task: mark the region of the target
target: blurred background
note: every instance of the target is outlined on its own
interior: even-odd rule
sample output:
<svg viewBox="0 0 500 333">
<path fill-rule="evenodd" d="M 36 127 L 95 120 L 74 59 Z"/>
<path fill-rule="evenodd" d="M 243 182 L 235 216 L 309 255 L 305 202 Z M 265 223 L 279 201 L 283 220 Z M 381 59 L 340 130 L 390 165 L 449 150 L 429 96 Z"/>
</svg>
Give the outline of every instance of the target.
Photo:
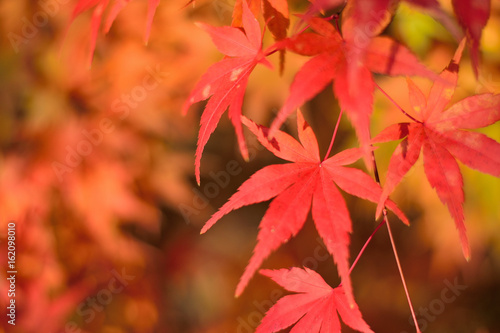
<svg viewBox="0 0 500 333">
<path fill-rule="evenodd" d="M 91 10 L 84 13 L 69 26 L 75 0 L 1 0 L 0 5 L 0 265 L 1 332 L 44 333 L 96 332 L 100 333 L 151 332 L 253 332 L 266 310 L 286 292 L 265 277 L 255 276 L 240 299 L 233 298 L 235 287 L 250 257 L 267 203 L 246 207 L 228 215 L 205 235 L 198 235 L 203 224 L 252 173 L 266 165 L 283 162 L 264 150 L 247 131 L 251 161 L 242 161 L 230 121 L 224 116 L 205 149 L 202 161 L 202 186 L 198 187 L 194 179 L 194 154 L 203 102 L 193 106 L 184 117 L 179 109 L 199 78 L 209 66 L 222 58 L 206 33 L 194 25 L 197 20 L 214 25 L 230 24 L 234 0 L 201 0 L 184 7 L 186 0 L 161 1 L 156 12 L 148 45 L 143 44 L 147 12 L 147 1 L 130 1 L 117 18 L 107 36 L 99 32 L 94 57 L 89 68 Z M 457 232 L 450 215 L 426 181 L 420 160 L 392 196 L 413 222 L 410 228 L 391 217 L 399 253 L 422 332 L 454 332 L 499 333 L 500 325 L 500 180 L 463 167 L 466 223 L 473 256 L 468 264 L 463 258 Z M 375 236 L 352 274 L 354 294 L 366 321 L 375 332 L 415 332 L 386 231 L 383 227 Z M 385 33 L 409 46 L 429 68 L 438 72 L 448 64 L 457 45 L 450 33 L 431 17 L 403 3 Z M 257 122 L 268 125 L 288 94 L 289 83 L 306 58 L 287 53 L 284 75 L 260 66 L 251 75 L 242 113 Z M 473 75 L 468 53 L 463 58 L 455 101 L 476 93 L 500 93 L 500 4 L 493 0 L 491 17 L 483 33 L 482 48 L 483 61 L 478 80 Z M 276 269 L 293 266 L 307 266 L 319 272 L 332 287 L 339 283 L 336 270 L 310 220 L 301 232 L 266 260 L 263 267 Z M 306 117 L 317 134 L 322 152 L 326 152 L 339 110 L 330 87 L 304 106 Z M 354 258 L 377 224 L 374 220 L 375 205 L 345 195 L 354 225 L 350 256 Z M 14 220 L 16 227 L 16 326 L 7 323 L 6 308 L 10 302 L 7 249 L 8 224 Z M 378 91 L 373 118 L 372 134 L 406 118 Z M 409 107 L 405 78 L 376 77 L 378 84 L 408 111 Z M 334 150 L 338 151 L 358 145 L 351 125 L 343 118 Z M 383 179 L 395 143 L 384 145 L 375 153 Z M 500 123 L 478 130 L 500 142 Z M 307 1 L 291 1 L 291 13 L 304 12 Z M 432 82 L 415 78 L 418 85 L 427 92 Z M 284 129 L 295 135 L 293 116 Z M 451 1 L 443 1 L 443 7 L 451 14 Z M 266 31 L 264 45 L 271 45 L 272 39 Z M 279 60 L 275 53 L 270 59 L 278 68 Z"/>
</svg>

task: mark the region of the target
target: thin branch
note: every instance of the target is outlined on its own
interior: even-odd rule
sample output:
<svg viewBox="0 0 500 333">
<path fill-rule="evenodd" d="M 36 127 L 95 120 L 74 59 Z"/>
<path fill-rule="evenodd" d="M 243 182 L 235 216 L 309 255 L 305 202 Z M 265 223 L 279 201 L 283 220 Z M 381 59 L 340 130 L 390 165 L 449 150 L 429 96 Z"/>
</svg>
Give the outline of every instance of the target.
<svg viewBox="0 0 500 333">
<path fill-rule="evenodd" d="M 395 244 L 389 223 L 387 215 L 387 210 L 385 206 L 383 209 L 383 214 L 384 218 L 382 223 L 386 223 L 389 236 L 390 240 L 393 251 L 397 265 L 404 289 L 410 309 L 411 313 L 417 333 L 421 333 L 418 324 L 413 306 L 411 300 L 404 276 Z M 374 153 L 372 150 L 372 160 L 374 168 L 374 176 L 377 183 L 381 185 L 377 166 Z"/>
<path fill-rule="evenodd" d="M 382 226 L 385 222 L 385 220 L 384 220 L 380 222 L 372 233 L 366 241 L 365 243 L 359 252 L 356 258 L 352 264 L 349 270 L 348 274 L 350 275 L 352 271 L 356 265 L 361 256 L 372 239 L 373 237 L 376 233 Z"/>
<path fill-rule="evenodd" d="M 389 95 L 375 82 L 376 87 L 395 105 L 401 112 L 412 120 L 418 123 L 422 123 L 422 121 L 418 120 L 409 114 Z"/>
<path fill-rule="evenodd" d="M 418 324 L 415 313 L 408 290 L 403 272 L 393 237 L 389 222 L 387 216 L 387 211 L 384 206 L 383 212 L 385 224 L 386 224 L 391 244 L 397 265 L 405 293 L 407 298 L 411 313 L 417 333 L 421 333 Z"/>
<path fill-rule="evenodd" d="M 325 156 L 323 160 L 324 161 L 327 159 L 331 152 L 333 145 L 338 129 L 343 112 L 343 109 L 341 109 L 339 114 L 335 129 L 331 139 L 329 147 Z"/>
</svg>

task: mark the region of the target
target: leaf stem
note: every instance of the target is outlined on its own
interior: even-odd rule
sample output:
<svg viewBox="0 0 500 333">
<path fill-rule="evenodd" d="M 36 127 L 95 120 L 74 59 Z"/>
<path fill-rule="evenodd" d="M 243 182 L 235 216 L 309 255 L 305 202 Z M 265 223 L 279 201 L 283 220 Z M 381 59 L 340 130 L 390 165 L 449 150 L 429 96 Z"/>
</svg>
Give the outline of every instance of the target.
<svg viewBox="0 0 500 333">
<path fill-rule="evenodd" d="M 416 119 L 405 111 L 396 101 L 392 98 L 375 82 L 376 87 L 395 105 L 401 112 L 415 122 L 419 123 L 423 123 L 421 121 Z"/>
<path fill-rule="evenodd" d="M 322 162 L 323 162 L 327 159 L 331 152 L 333 145 L 338 129 L 343 112 L 343 109 L 341 109 L 339 114 L 337 122 L 335 127 L 334 132 L 331 139 L 329 147 Z"/>
<path fill-rule="evenodd" d="M 392 233 L 389 222 L 387 216 L 387 211 L 385 207 L 384 206 L 383 212 L 385 224 L 386 224 L 391 244 L 397 265 L 401 279 L 404 289 L 408 302 L 416 330 L 417 333 L 421 333 L 418 324 L 413 307 L 409 293 L 406 283 L 402 268 L 400 262 Z"/>
<path fill-rule="evenodd" d="M 361 256 L 377 231 L 382 227 L 385 222 L 385 220 L 384 220 L 380 222 L 372 233 L 366 241 L 365 243 L 359 252 L 356 258 L 352 264 L 349 270 L 349 276 L 356 265 Z"/>
<path fill-rule="evenodd" d="M 384 205 L 383 212 L 383 220 L 381 224 L 386 223 L 392 248 L 402 282 L 403 286 L 407 299 L 416 330 L 417 333 L 421 333 L 418 324 L 413 306 L 411 300 L 401 265 L 390 226 L 387 215 L 387 210 Z M 377 166 L 374 153 L 372 150 L 372 159 L 375 179 L 378 184 L 381 185 Z"/>
<path fill-rule="evenodd" d="M 275 53 L 281 50 L 280 48 L 276 48 L 269 51 L 267 48 L 264 52 L 264 56 L 266 57 Z"/>
</svg>

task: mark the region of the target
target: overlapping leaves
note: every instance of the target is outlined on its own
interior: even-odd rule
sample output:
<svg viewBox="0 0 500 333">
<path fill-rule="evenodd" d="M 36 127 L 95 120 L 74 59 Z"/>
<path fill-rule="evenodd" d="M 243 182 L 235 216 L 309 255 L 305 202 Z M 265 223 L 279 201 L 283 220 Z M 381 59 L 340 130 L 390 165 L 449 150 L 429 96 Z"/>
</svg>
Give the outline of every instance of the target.
<svg viewBox="0 0 500 333">
<path fill-rule="evenodd" d="M 376 37 L 389 22 L 394 5 L 393 1 L 353 1 L 348 3 L 347 7 L 344 11 L 342 27 L 343 35 L 331 24 L 324 19 L 316 18 L 309 19 L 308 23 L 314 32 L 305 32 L 287 39 L 283 44 L 288 49 L 301 55 L 314 56 L 301 69 L 296 75 L 290 89 L 290 95 L 278 114 L 271 127 L 271 136 L 294 110 L 306 101 L 312 98 L 333 81 L 333 89 L 341 108 L 345 110 L 355 129 L 362 146 L 366 148 L 370 139 L 369 124 L 373 106 L 373 95 L 375 84 L 371 73 L 378 73 L 390 75 L 416 75 L 432 78 L 438 76 L 422 65 L 417 59 L 406 47 L 387 37 Z"/>
<path fill-rule="evenodd" d="M 183 107 L 183 113 L 187 112 L 188 107 L 196 102 L 210 98 L 201 117 L 201 125 L 198 137 L 195 165 L 196 182 L 200 183 L 200 167 L 201 157 L 205 146 L 224 112 L 229 106 L 229 116 L 235 128 L 241 152 L 244 158 L 248 160 L 248 152 L 243 134 L 240 117 L 243 100 L 249 76 L 257 64 L 261 63 L 272 68 L 261 49 L 262 41 L 260 27 L 258 22 L 244 0 L 242 4 L 243 9 L 242 18 L 245 33 L 234 27 L 213 27 L 200 23 L 199 26 L 206 30 L 210 35 L 217 48 L 228 57 L 210 67 L 194 88 Z"/>
<path fill-rule="evenodd" d="M 466 258 L 471 256 L 464 221 L 463 203 L 464 199 L 462 175 L 455 158 L 470 167 L 500 178 L 500 144 L 482 134 L 467 130 L 487 126 L 500 120 L 500 95 L 486 94 L 467 97 L 445 110 L 444 109 L 453 96 L 458 77 L 459 63 L 465 43 L 465 39 L 460 45 L 448 67 L 440 74 L 440 79 L 435 82 L 427 99 L 417 86 L 408 78 L 410 101 L 417 116 L 413 122 L 395 124 L 387 128 L 374 138 L 372 142 L 382 142 L 403 139 L 396 149 L 391 158 L 382 196 L 378 205 L 377 214 L 381 212 L 385 200 L 415 163 L 422 150 L 424 161 L 424 168 L 428 181 L 435 190 L 442 202 L 446 204 L 454 220 L 460 236 L 463 251 Z"/>
<path fill-rule="evenodd" d="M 300 111 L 297 111 L 297 122 L 299 141 L 282 131 L 277 131 L 273 139 L 268 139 L 269 130 L 243 117 L 242 121 L 258 138 L 261 143 L 275 155 L 293 163 L 270 165 L 258 171 L 242 184 L 236 193 L 207 222 L 201 232 L 204 233 L 226 214 L 243 206 L 265 201 L 274 197 L 260 224 L 257 244 L 252 257 L 236 289 L 236 295 L 240 295 L 256 271 L 270 254 L 298 233 L 302 227 L 312 206 L 312 216 L 317 230 L 336 263 L 349 303 L 353 304 L 352 290 L 348 271 L 349 267 L 348 258 L 349 235 L 352 230 L 351 221 L 346 204 L 337 186 L 349 194 L 377 203 L 382 192 L 380 188 L 370 176 L 358 169 L 346 167 L 362 157 L 363 151 L 357 148 L 348 149 L 325 160 L 320 159 L 318 144 L 312 129 L 304 119 Z M 405 216 L 393 202 L 388 201 L 386 206 L 396 213 L 402 221 L 409 223 Z"/>
</svg>

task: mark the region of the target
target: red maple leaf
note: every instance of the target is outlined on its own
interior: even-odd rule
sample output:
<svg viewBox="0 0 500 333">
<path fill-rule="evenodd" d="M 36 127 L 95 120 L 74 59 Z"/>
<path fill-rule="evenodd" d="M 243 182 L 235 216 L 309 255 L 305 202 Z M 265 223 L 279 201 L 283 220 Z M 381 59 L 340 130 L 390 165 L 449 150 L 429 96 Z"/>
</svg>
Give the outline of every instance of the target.
<svg viewBox="0 0 500 333">
<path fill-rule="evenodd" d="M 90 9 L 94 8 L 92 15 L 90 30 L 91 28 L 90 39 L 89 66 L 91 63 L 95 48 L 100 25 L 101 23 L 103 14 L 109 4 L 109 0 L 79 0 L 74 9 L 68 27 L 74 21 L 77 16 Z M 119 13 L 131 0 L 116 0 L 110 10 L 105 22 L 104 31 L 106 34 Z M 158 7 L 160 0 L 149 0 L 148 4 L 147 23 L 144 40 L 146 42 L 148 41 L 151 29 L 153 18 L 157 7 Z"/>
<path fill-rule="evenodd" d="M 314 17 L 307 22 L 316 33 L 306 32 L 287 39 L 282 45 L 294 52 L 314 57 L 307 62 L 296 75 L 290 89 L 290 94 L 271 126 L 271 136 L 279 128 L 289 115 L 298 107 L 324 89 L 328 83 L 334 81 L 333 89 L 341 108 L 345 110 L 355 129 L 362 146 L 368 151 L 366 147 L 370 141 L 369 124 L 373 103 L 373 95 L 375 84 L 371 72 L 392 75 L 416 75 L 433 78 L 438 77 L 420 63 L 416 57 L 404 46 L 387 37 L 375 37 L 389 21 L 391 11 L 394 6 L 393 1 L 357 1 L 349 2 L 346 8 L 342 26 L 343 36 L 327 21 Z"/>
<path fill-rule="evenodd" d="M 245 33 L 234 27 L 214 27 L 203 24 L 198 24 L 209 33 L 214 43 L 219 50 L 229 57 L 211 66 L 196 85 L 183 107 L 183 113 L 187 112 L 189 106 L 196 102 L 210 98 L 201 117 L 201 125 L 198 137 L 195 164 L 195 173 L 198 184 L 200 183 L 200 163 L 203 150 L 210 136 L 215 129 L 223 113 L 229 106 L 229 116 L 233 124 L 238 140 L 241 153 L 244 158 L 248 160 L 248 153 L 244 137 L 240 118 L 243 99 L 249 76 L 257 64 L 261 63 L 271 68 L 271 64 L 265 59 L 265 55 L 261 49 L 262 39 L 260 27 L 258 22 L 249 9 L 245 1 L 242 2 L 243 10 L 242 19 Z"/>
<path fill-rule="evenodd" d="M 353 303 L 352 290 L 348 272 L 349 242 L 349 234 L 352 230 L 350 216 L 345 202 L 337 186 L 348 193 L 373 202 L 378 202 L 381 194 L 381 188 L 370 176 L 358 169 L 344 167 L 356 161 L 364 154 L 360 148 L 348 149 L 322 161 L 320 157 L 317 140 L 311 128 L 304 119 L 300 111 L 297 111 L 297 122 L 299 142 L 285 132 L 277 131 L 273 139 L 268 139 L 268 129 L 242 117 L 243 122 L 258 138 L 265 147 L 278 157 L 293 162 L 267 166 L 257 172 L 241 185 L 237 192 L 206 223 L 200 233 L 204 233 L 226 214 L 243 206 L 265 201 L 275 197 L 260 224 L 257 244 L 252 257 L 236 289 L 236 296 L 240 295 L 253 275 L 267 257 L 282 244 L 286 242 L 300 231 L 312 206 L 312 216 L 318 231 L 336 264 L 349 301 Z M 405 216 L 392 201 L 386 205 L 404 222 L 409 223 Z"/>
<path fill-rule="evenodd" d="M 261 274 L 271 278 L 287 290 L 298 293 L 285 296 L 278 301 L 266 314 L 261 323 L 256 329 L 256 333 L 271 333 L 280 331 L 295 324 L 290 332 L 327 333 L 336 333 L 341 332 L 341 327 L 337 312 L 346 324 L 357 331 L 368 333 L 373 332 L 363 319 L 357 304 L 349 304 L 345 291 L 341 286 L 333 288 L 326 283 L 319 274 L 312 270 L 294 267 L 290 269 L 270 270 L 260 270 Z"/>
<path fill-rule="evenodd" d="M 487 126 L 500 120 L 500 95 L 486 94 L 472 96 L 464 99 L 444 111 L 454 92 L 458 77 L 459 63 L 465 43 L 465 38 L 457 50 L 451 62 L 434 84 L 427 99 L 417 86 L 408 78 L 410 102 L 417 116 L 410 122 L 391 125 L 374 138 L 372 142 L 383 142 L 402 139 L 391 158 L 381 199 L 377 208 L 377 217 L 380 213 L 385 200 L 417 160 L 422 149 L 424 160 L 424 168 L 428 181 L 436 191 L 441 201 L 447 205 L 457 227 L 465 257 L 470 259 L 470 251 L 464 223 L 463 203 L 464 199 L 462 176 L 455 158 L 472 168 L 500 178 L 500 144 L 483 134 L 465 130 Z"/>
</svg>

